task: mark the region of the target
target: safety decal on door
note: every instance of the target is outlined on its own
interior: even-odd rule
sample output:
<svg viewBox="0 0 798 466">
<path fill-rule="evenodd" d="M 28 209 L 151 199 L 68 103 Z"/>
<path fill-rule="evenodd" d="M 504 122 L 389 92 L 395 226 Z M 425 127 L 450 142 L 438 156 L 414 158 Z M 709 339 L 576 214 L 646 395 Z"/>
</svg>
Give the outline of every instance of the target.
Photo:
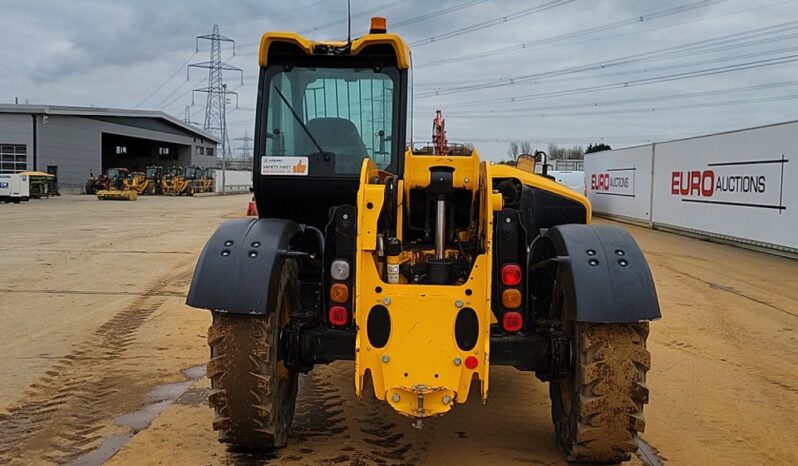
<svg viewBox="0 0 798 466">
<path fill-rule="evenodd" d="M 273 175 L 296 176 L 308 176 L 308 157 L 271 157 L 265 156 L 261 158 L 261 175 Z"/>
</svg>

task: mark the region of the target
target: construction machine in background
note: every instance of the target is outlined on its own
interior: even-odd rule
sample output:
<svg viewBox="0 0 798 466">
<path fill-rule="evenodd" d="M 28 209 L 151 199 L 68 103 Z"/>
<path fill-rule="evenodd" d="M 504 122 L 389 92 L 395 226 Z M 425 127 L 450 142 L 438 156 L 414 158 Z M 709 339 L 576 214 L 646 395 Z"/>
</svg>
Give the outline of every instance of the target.
<svg viewBox="0 0 798 466">
<path fill-rule="evenodd" d="M 86 189 L 87 193 L 94 193 L 99 200 L 136 200 L 137 196 L 136 184 L 138 181 L 138 177 L 133 177 L 128 169 L 124 168 L 111 168 L 106 171 L 105 175 L 96 179 L 96 184 L 93 184 L 94 177 L 87 182 Z"/>
<path fill-rule="evenodd" d="M 445 120 L 440 109 L 436 110 L 436 115 L 433 121 L 432 135 L 433 139 L 433 146 L 434 150 L 433 155 L 446 155 L 449 151 L 448 142 L 446 137 L 445 124 Z"/>
<path fill-rule="evenodd" d="M 110 168 L 96 177 L 94 175 L 90 170 L 90 176 L 85 185 L 86 194 L 96 194 L 97 191 L 102 190 L 108 190 L 112 189 L 121 190 L 125 187 L 129 174 L 129 170 L 125 168 Z"/>
<path fill-rule="evenodd" d="M 163 194 L 163 188 L 162 184 L 163 170 L 162 166 L 147 166 L 145 170 L 145 182 L 146 184 L 142 194 L 153 195 Z"/>
<path fill-rule="evenodd" d="M 184 194 L 190 196 L 197 192 L 201 187 L 202 167 L 191 166 L 186 168 L 184 172 L 185 186 L 183 190 L 180 194 Z"/>
<path fill-rule="evenodd" d="M 432 142 L 417 147 L 413 147 L 413 153 L 420 155 L 456 155 L 461 156 L 470 155 L 473 149 L 468 145 L 452 143 L 447 140 L 445 126 L 445 121 L 441 110 L 439 109 L 433 119 L 432 132 Z"/>
<path fill-rule="evenodd" d="M 137 200 L 138 194 L 136 190 L 130 189 L 119 190 L 117 189 L 111 189 L 109 190 L 101 190 L 97 191 L 96 195 L 99 200 L 118 200 L 133 201 Z"/>
<path fill-rule="evenodd" d="M 265 33 L 260 41 L 260 73 L 253 180 L 258 218 L 230 220 L 221 225 L 206 245 L 197 264 L 187 299 L 189 306 L 212 310 L 208 340 L 212 354 L 206 370 L 211 382 L 210 403 L 217 413 L 212 424 L 222 442 L 241 448 L 275 448 L 285 445 L 294 412 L 299 374 L 337 360 L 354 360 L 353 383 L 358 398 L 370 391 L 420 428 L 427 419 L 445 414 L 475 395 L 484 403 L 490 394 L 490 365 L 505 365 L 530 372 L 549 385 L 556 439 L 569 461 L 614 462 L 628 460 L 645 425 L 643 406 L 648 400 L 646 377 L 650 362 L 646 344 L 649 320 L 661 317 L 653 279 L 640 248 L 623 228 L 591 224 L 591 205 L 585 197 L 539 174 L 482 161 L 476 148 L 453 152 L 441 132 L 429 151 L 406 146 L 410 53 L 400 36 L 387 32 L 384 18 L 373 18 L 369 34 L 347 42 L 317 42 L 289 32 Z"/>
<path fill-rule="evenodd" d="M 197 193 L 209 193 L 214 191 L 213 168 L 193 167 L 188 167 L 185 171 L 186 180 L 191 184 L 190 195 Z"/>
<path fill-rule="evenodd" d="M 199 190 L 196 192 L 203 193 L 210 193 L 215 192 L 215 168 L 206 167 L 201 169 L 201 176 L 199 182 Z"/>
<path fill-rule="evenodd" d="M 196 167 L 189 167 L 185 169 L 181 167 L 173 166 L 166 173 L 162 178 L 161 184 L 163 194 L 168 195 L 188 195 L 190 196 L 194 194 L 194 186 L 193 181 L 196 176 Z"/>
<path fill-rule="evenodd" d="M 144 172 L 130 172 L 127 178 L 123 179 L 123 190 L 127 190 L 136 191 L 137 194 L 142 194 L 146 190 L 147 184 L 146 176 Z"/>
</svg>

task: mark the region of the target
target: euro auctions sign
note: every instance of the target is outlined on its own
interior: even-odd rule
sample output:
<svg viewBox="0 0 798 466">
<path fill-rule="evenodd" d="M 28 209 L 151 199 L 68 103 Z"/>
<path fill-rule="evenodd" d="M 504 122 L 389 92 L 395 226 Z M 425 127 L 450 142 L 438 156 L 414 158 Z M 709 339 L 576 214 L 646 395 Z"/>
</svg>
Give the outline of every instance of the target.
<svg viewBox="0 0 798 466">
<path fill-rule="evenodd" d="M 610 195 L 631 197 L 635 197 L 635 180 L 636 168 L 608 168 L 604 173 L 594 173 L 590 175 L 590 186 L 592 191 L 599 195 Z"/>
<path fill-rule="evenodd" d="M 585 154 L 584 167 L 586 179 L 587 195 L 596 213 L 603 213 L 647 223 L 651 220 L 650 213 L 652 170 L 652 147 L 648 145 Z"/>
<path fill-rule="evenodd" d="M 754 158 L 750 160 L 711 162 L 695 169 L 670 171 L 670 195 L 679 197 L 682 202 L 704 203 L 753 208 L 785 210 L 784 199 L 784 167 L 789 161 L 783 153 L 780 158 Z"/>
<path fill-rule="evenodd" d="M 652 222 L 656 225 L 678 228 L 762 246 L 798 251 L 798 150 L 798 122 L 787 123 L 654 144 L 654 156 L 652 208 Z"/>
</svg>

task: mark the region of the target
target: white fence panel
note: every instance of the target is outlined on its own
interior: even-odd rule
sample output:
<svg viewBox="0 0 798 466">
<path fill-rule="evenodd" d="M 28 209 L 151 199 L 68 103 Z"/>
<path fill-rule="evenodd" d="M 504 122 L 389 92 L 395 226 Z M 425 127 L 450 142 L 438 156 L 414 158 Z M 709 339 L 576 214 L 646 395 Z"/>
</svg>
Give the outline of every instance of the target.
<svg viewBox="0 0 798 466">
<path fill-rule="evenodd" d="M 648 223 L 651 219 L 650 204 L 651 206 L 652 146 L 647 145 L 623 149 L 586 154 L 584 161 L 585 179 L 588 196 L 595 212 L 624 217 Z"/>
<path fill-rule="evenodd" d="M 655 224 L 673 227 L 744 242 L 798 251 L 798 122 L 655 144 L 653 220 Z"/>
<path fill-rule="evenodd" d="M 252 171 L 234 170 L 225 170 L 217 169 L 215 172 L 215 188 L 217 193 L 221 192 L 223 181 L 225 193 L 242 193 L 249 192 L 249 190 L 252 186 Z"/>
</svg>

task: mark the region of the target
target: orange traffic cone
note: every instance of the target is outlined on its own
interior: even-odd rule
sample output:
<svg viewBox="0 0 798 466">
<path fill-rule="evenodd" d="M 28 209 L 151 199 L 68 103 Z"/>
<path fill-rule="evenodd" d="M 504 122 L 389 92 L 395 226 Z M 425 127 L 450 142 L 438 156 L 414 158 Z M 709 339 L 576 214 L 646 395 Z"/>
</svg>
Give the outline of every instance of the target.
<svg viewBox="0 0 798 466">
<path fill-rule="evenodd" d="M 258 216 L 257 207 L 255 200 L 253 195 L 253 197 L 251 201 L 249 201 L 246 213 L 247 216 Z"/>
</svg>

